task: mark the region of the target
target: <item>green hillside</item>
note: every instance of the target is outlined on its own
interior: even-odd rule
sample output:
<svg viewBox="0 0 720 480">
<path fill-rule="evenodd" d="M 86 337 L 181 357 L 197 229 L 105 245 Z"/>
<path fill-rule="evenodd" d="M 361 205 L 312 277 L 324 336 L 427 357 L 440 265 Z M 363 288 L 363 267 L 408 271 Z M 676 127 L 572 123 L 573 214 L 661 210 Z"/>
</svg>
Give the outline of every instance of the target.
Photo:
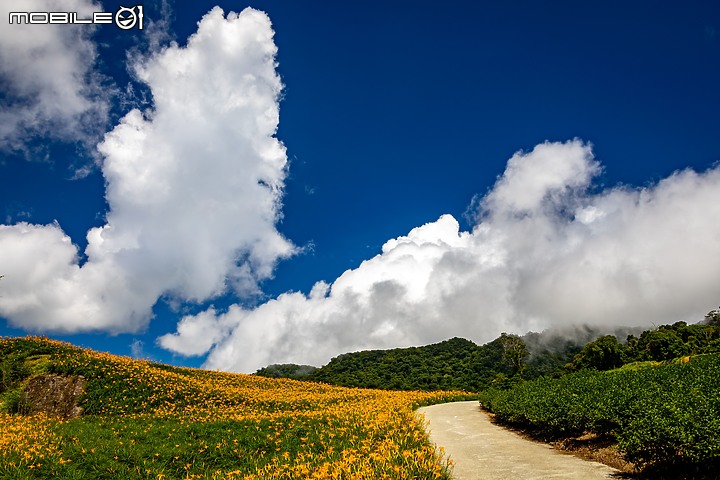
<svg viewBox="0 0 720 480">
<path fill-rule="evenodd" d="M 532 378 L 545 374 L 560 374 L 564 366 L 583 346 L 566 339 L 558 340 L 558 344 L 554 345 L 551 338 L 536 342 L 537 348 L 529 352 L 522 337 L 503 334 L 493 341 L 481 346 L 463 338 L 455 338 L 427 346 L 381 350 L 373 350 L 344 354 L 334 358 L 327 364 L 305 378 L 343 386 L 406 390 L 460 389 L 470 391 L 477 391 L 495 384 L 511 384 L 520 374 Z"/>
<path fill-rule="evenodd" d="M 312 380 L 341 386 L 402 390 L 454 390 L 478 391 L 493 385 L 511 385 L 520 377 L 530 379 L 545 375 L 558 376 L 565 372 L 564 367 L 586 344 L 600 335 L 600 331 L 587 327 L 582 327 L 571 331 L 555 331 L 539 333 L 530 333 L 522 337 L 504 334 L 491 342 L 480 346 L 468 340 L 456 337 L 439 343 L 425 346 L 382 350 L 370 350 L 343 354 L 334 358 L 325 366 L 318 368 L 293 364 L 271 365 L 257 371 L 256 375 L 275 378 L 290 378 Z"/>
<path fill-rule="evenodd" d="M 647 330 L 636 328 L 617 328 L 609 331 L 585 326 L 535 333 L 531 332 L 523 336 L 504 334 L 485 345 L 478 345 L 468 340 L 456 337 L 436 344 L 418 347 L 360 351 L 340 355 L 321 368 L 290 364 L 274 365 L 258 370 L 255 375 L 277 378 L 292 378 L 316 381 L 342 386 L 399 390 L 451 390 L 480 391 L 490 387 L 509 388 L 519 382 L 544 377 L 560 377 L 570 372 L 588 369 L 607 370 L 637 361 L 662 361 L 684 356 L 720 352 L 720 328 L 714 312 L 710 312 L 704 322 L 689 325 L 683 321 Z"/>
<path fill-rule="evenodd" d="M 438 458 L 413 410 L 416 406 L 472 397 L 460 392 L 397 392 L 344 388 L 308 382 L 180 368 L 101 353 L 40 337 L 0 338 L 0 478 L 12 480 L 49 479 L 247 479 L 347 478 L 368 479 L 389 478 L 449 479 L 446 462 Z"/>
<path fill-rule="evenodd" d="M 449 340 L 428 346 L 383 350 L 373 350 L 344 354 L 332 359 L 329 363 L 313 373 L 309 379 L 345 386 L 406 390 L 419 390 L 454 389 L 477 390 L 483 381 L 488 372 L 504 368 L 500 365 L 501 353 L 496 344 L 481 348 L 472 342 L 459 338 L 454 338 Z"/>
</svg>

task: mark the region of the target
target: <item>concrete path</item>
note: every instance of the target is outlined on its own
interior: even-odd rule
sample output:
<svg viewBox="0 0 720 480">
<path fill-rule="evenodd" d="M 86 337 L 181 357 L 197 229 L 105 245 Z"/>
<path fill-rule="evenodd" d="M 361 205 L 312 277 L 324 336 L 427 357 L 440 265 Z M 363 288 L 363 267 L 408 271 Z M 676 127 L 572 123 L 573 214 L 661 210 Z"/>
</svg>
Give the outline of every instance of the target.
<svg viewBox="0 0 720 480">
<path fill-rule="evenodd" d="M 454 461 L 454 477 L 458 480 L 502 480 L 577 479 L 588 480 L 620 478 L 615 475 L 618 471 L 600 463 L 588 461 L 570 455 L 559 453 L 546 444 L 529 441 L 514 433 L 490 422 L 488 415 L 481 410 L 477 401 L 440 404 L 421 408 L 417 412 L 424 414 L 431 440 L 438 447 L 444 447 L 446 455 Z"/>
</svg>

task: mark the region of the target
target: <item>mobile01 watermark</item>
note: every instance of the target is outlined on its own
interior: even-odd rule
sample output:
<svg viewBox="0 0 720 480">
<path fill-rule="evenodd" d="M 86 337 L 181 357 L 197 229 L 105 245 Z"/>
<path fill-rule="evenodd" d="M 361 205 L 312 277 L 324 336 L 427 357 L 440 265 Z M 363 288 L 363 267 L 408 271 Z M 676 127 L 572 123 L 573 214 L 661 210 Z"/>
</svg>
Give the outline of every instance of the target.
<svg viewBox="0 0 720 480">
<path fill-rule="evenodd" d="M 79 16 L 77 12 L 9 12 L 9 24 L 114 24 L 122 30 L 129 30 L 136 27 L 139 31 L 143 29 L 143 6 L 137 5 L 132 7 L 126 7 L 120 6 L 116 12 L 93 12 L 89 18 L 83 18 Z"/>
</svg>

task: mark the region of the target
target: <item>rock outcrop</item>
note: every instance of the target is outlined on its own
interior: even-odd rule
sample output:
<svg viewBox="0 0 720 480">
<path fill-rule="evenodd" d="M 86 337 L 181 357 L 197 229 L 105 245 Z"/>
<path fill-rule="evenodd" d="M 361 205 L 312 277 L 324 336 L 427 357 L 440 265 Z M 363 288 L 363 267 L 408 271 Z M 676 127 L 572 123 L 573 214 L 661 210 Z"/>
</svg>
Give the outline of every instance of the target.
<svg viewBox="0 0 720 480">
<path fill-rule="evenodd" d="M 30 414 L 43 412 L 50 416 L 65 418 L 76 418 L 82 414 L 82 407 L 78 406 L 79 397 L 83 394 L 86 381 L 83 376 L 63 376 L 51 374 L 41 374 L 30 379 L 24 390 L 25 411 Z"/>
</svg>

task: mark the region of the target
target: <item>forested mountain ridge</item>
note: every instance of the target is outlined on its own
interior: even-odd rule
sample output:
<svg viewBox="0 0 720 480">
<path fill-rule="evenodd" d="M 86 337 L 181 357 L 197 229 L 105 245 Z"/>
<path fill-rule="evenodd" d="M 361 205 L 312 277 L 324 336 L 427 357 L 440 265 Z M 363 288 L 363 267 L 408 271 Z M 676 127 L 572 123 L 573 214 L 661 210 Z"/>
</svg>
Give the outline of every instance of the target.
<svg viewBox="0 0 720 480">
<path fill-rule="evenodd" d="M 509 385 L 521 378 L 536 378 L 542 375 L 561 375 L 565 366 L 586 344 L 554 332 L 521 337 L 504 333 L 493 341 L 482 345 L 457 337 L 438 343 L 425 346 L 382 350 L 373 350 L 342 354 L 304 378 L 342 386 L 388 389 L 441 390 L 461 389 L 468 391 L 479 391 L 492 385 L 499 386 Z M 587 329 L 591 338 L 598 338 L 598 331 Z"/>
<path fill-rule="evenodd" d="M 404 390 L 453 390 L 479 391 L 492 386 L 507 388 L 520 381 L 544 377 L 559 377 L 569 372 L 586 369 L 605 370 L 640 361 L 664 361 L 687 355 L 720 352 L 720 314 L 717 310 L 709 313 L 702 322 L 694 324 L 682 322 L 647 330 L 636 328 L 619 328 L 612 330 L 600 330 L 585 326 L 539 333 L 531 332 L 523 336 L 504 334 L 483 346 L 458 337 L 427 346 L 353 352 L 340 355 L 324 366 L 314 370 L 309 366 L 286 365 L 272 365 L 258 371 L 256 375 L 312 380 L 341 386 Z"/>
<path fill-rule="evenodd" d="M 532 376 L 561 372 L 564 365 L 583 347 L 569 340 L 563 340 L 562 348 L 542 344 L 528 358 L 528 351 L 521 337 L 504 334 L 481 347 L 471 341 L 457 337 L 427 346 L 353 352 L 340 355 L 334 358 L 326 365 L 305 375 L 297 376 L 299 366 L 287 365 L 274 365 L 258 370 L 257 375 L 274 376 L 283 371 L 292 372 L 296 378 L 352 387 L 374 388 L 400 390 L 444 390 L 461 389 L 469 391 L 477 391 L 492 384 L 501 384 L 516 376 L 522 370 Z"/>
<path fill-rule="evenodd" d="M 308 379 L 345 386 L 390 389 L 411 390 L 457 389 L 474 390 L 479 387 L 488 369 L 496 370 L 501 353 L 497 345 L 491 345 L 481 348 L 471 341 L 459 338 L 453 338 L 439 343 L 421 347 L 414 347 L 384 350 L 371 350 L 344 354 L 332 359 L 328 364 L 315 371 Z"/>
</svg>

